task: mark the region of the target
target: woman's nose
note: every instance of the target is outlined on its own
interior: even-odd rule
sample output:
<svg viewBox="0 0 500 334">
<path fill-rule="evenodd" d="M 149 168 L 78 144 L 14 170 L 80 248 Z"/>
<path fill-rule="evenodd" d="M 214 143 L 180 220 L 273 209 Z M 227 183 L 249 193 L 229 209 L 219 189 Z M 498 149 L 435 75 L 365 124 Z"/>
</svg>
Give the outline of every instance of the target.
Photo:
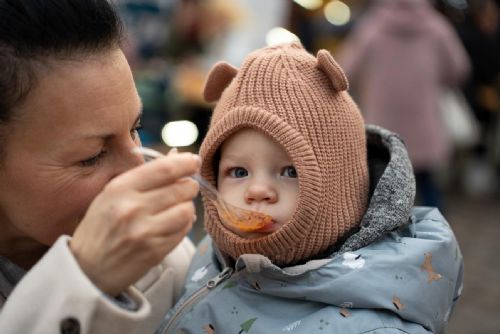
<svg viewBox="0 0 500 334">
<path fill-rule="evenodd" d="M 256 202 L 263 202 L 274 203 L 278 200 L 278 196 L 277 192 L 273 186 L 269 183 L 260 182 L 258 183 L 252 183 L 246 190 L 245 197 L 245 201 L 249 204 Z"/>
<path fill-rule="evenodd" d="M 115 162 L 115 171 L 113 177 L 114 177 L 132 168 L 140 165 L 144 163 L 144 158 L 140 155 L 133 153 L 132 151 L 134 147 L 139 146 L 134 143 L 133 145 L 129 145 L 124 149 L 120 155 L 116 157 Z"/>
</svg>

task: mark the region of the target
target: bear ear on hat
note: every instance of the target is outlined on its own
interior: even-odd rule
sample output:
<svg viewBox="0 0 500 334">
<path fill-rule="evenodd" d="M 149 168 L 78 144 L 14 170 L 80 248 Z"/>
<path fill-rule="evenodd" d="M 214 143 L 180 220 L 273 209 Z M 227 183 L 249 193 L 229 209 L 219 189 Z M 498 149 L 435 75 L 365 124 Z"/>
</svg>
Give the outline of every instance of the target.
<svg viewBox="0 0 500 334">
<path fill-rule="evenodd" d="M 338 64 L 327 50 L 321 49 L 317 54 L 317 67 L 324 72 L 331 81 L 335 90 L 338 91 L 343 91 L 348 89 L 348 81 L 344 72 Z"/>
<path fill-rule="evenodd" d="M 208 75 L 207 81 L 206 81 L 203 94 L 204 98 L 207 102 L 213 102 L 217 101 L 221 97 L 222 93 L 227 87 L 231 82 L 236 75 L 239 70 L 226 62 L 218 62 L 213 66 Z"/>
</svg>

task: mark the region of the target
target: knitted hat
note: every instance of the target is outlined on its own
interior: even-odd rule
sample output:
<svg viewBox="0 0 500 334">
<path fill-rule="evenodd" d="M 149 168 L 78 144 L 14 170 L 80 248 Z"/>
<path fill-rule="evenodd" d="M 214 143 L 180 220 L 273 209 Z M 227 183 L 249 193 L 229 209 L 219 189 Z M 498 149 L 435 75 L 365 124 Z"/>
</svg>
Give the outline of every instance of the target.
<svg viewBox="0 0 500 334">
<path fill-rule="evenodd" d="M 298 42 L 260 49 L 248 56 L 239 70 L 224 62 L 217 63 L 210 72 L 205 86 L 204 97 L 209 102 L 219 100 L 214 110 L 208 132 L 201 146 L 200 154 L 202 159 L 201 175 L 215 186 L 217 173 L 214 158 L 223 141 L 241 128 L 252 128 L 261 131 L 282 146 L 292 160 L 298 174 L 299 192 L 297 207 L 290 221 L 273 233 L 254 239 L 245 239 L 235 234 L 223 226 L 214 205 L 208 200 L 204 199 L 206 230 L 221 250 L 236 259 L 242 254 L 257 253 L 266 256 L 277 265 L 293 264 L 310 258 L 326 250 L 347 232 L 358 225 L 366 209 L 369 183 L 364 123 L 358 108 L 346 91 L 348 85 L 346 76 L 327 50 L 318 51 L 317 58 L 306 52 Z"/>
</svg>

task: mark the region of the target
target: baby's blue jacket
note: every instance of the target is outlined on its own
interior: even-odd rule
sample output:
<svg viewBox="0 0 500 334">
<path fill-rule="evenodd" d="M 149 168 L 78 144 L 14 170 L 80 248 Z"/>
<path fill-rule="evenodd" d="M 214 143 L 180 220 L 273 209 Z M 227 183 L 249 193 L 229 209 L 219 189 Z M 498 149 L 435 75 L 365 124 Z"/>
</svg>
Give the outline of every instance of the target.
<svg viewBox="0 0 500 334">
<path fill-rule="evenodd" d="M 259 334 L 264 333 L 337 333 L 341 334 L 362 333 L 442 333 L 462 289 L 463 259 L 457 242 L 449 225 L 437 209 L 424 207 L 413 207 L 414 189 L 414 177 L 403 143 L 396 135 L 377 127 L 367 126 L 367 132 L 371 179 L 370 202 L 359 231 L 347 239 L 342 246 L 319 259 L 312 259 L 303 264 L 280 268 L 271 263 L 268 258 L 257 254 L 245 254 L 233 262 L 218 251 L 208 236 L 200 244 L 188 274 L 184 293 L 177 305 L 167 314 L 157 333 Z"/>
</svg>

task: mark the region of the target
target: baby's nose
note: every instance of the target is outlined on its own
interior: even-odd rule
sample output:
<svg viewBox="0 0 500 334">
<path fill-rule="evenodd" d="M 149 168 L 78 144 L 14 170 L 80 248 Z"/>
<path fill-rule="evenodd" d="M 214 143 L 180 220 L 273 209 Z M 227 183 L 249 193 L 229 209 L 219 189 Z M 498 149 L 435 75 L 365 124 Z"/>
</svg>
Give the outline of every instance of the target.
<svg viewBox="0 0 500 334">
<path fill-rule="evenodd" d="M 246 201 L 249 205 L 253 202 L 258 202 L 265 201 L 271 203 L 277 202 L 278 196 L 277 192 L 272 185 L 263 183 L 254 183 L 249 186 L 246 191 L 245 198 Z"/>
</svg>

